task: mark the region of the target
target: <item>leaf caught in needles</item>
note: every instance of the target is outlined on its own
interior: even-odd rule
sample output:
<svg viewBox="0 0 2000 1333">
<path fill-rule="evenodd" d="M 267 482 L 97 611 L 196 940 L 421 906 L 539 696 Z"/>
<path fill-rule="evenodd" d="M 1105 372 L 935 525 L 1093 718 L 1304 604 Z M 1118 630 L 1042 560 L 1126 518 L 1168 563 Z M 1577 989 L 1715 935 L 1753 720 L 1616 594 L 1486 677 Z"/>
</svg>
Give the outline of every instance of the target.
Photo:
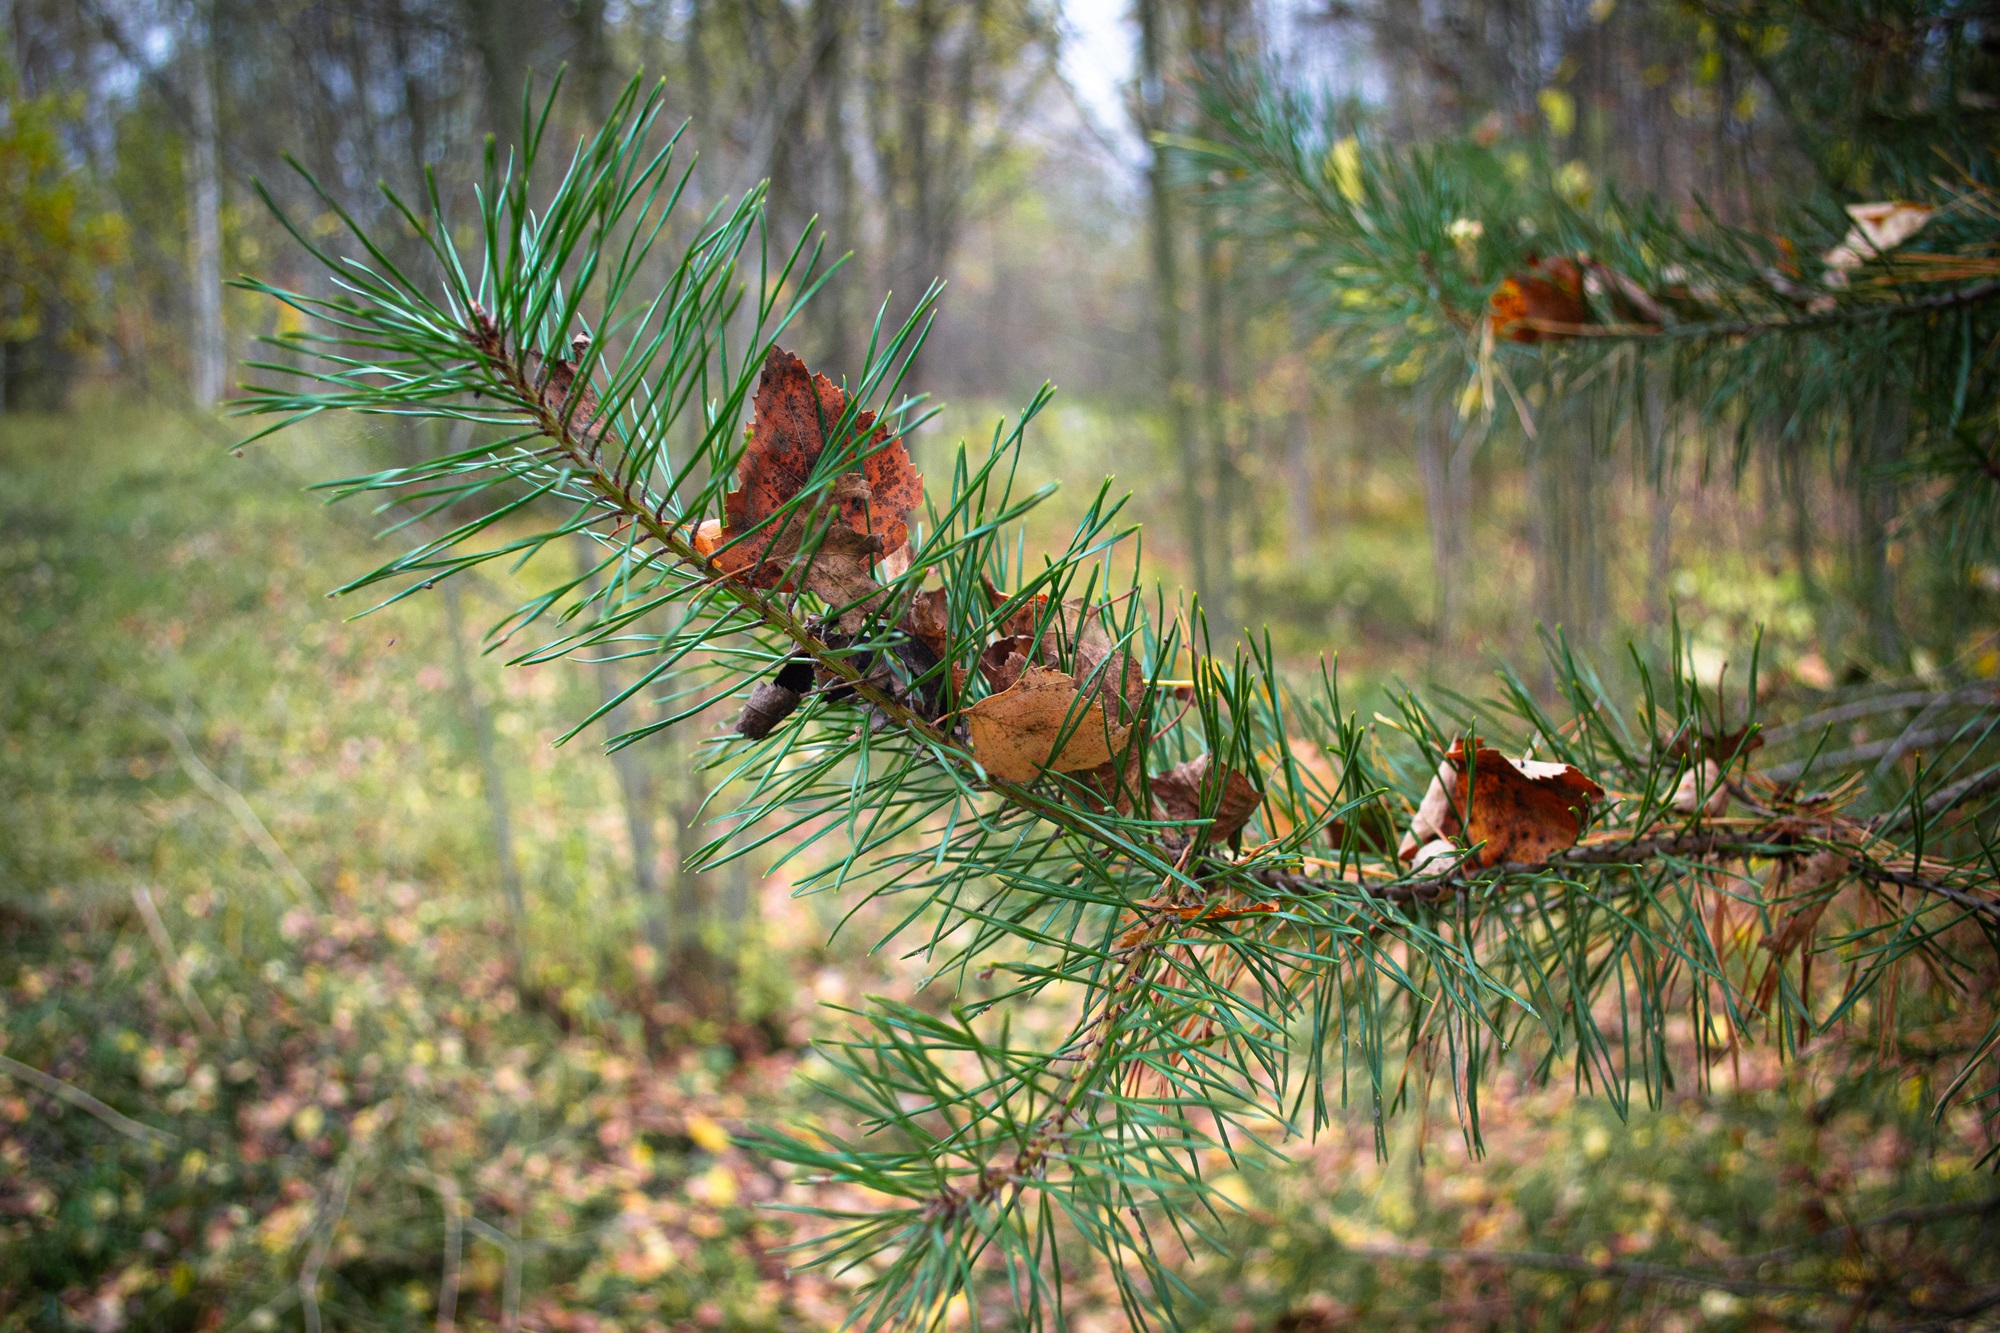
<svg viewBox="0 0 2000 1333">
<path fill-rule="evenodd" d="M 1108 606 L 1087 607 L 1081 599 L 1067 599 L 1051 615 L 1047 595 L 1036 595 L 1014 610 L 1001 624 L 1002 636 L 990 645 L 980 665 L 997 691 L 1008 687 L 1019 674 L 1009 659 L 1016 654 L 1047 669 L 1069 672 L 1078 681 L 1088 683 L 1093 697 L 1109 686 L 1116 703 L 1120 723 L 1136 722 L 1146 694 L 1147 676 L 1135 652 L 1119 645 Z M 1005 604 L 1009 597 L 987 581 L 987 596 L 996 610 Z"/>
<path fill-rule="evenodd" d="M 1821 256 L 1827 270 L 1824 280 L 1828 287 L 1843 288 L 1847 286 L 1851 272 L 1907 241 L 1928 224 L 1935 212 L 1931 206 L 1899 201 L 1886 201 L 1849 205 L 1846 210 L 1853 222 L 1842 242 Z"/>
<path fill-rule="evenodd" d="M 1011 688 L 1019 679 L 1030 663 L 1024 653 L 1024 641 L 1012 635 L 993 640 L 982 652 L 978 665 L 981 673 L 996 694 Z"/>
<path fill-rule="evenodd" d="M 1029 782 L 1045 768 L 1066 772 L 1093 769 L 1108 762 L 1125 744 L 1130 727 L 1108 724 L 1102 702 L 1093 701 L 1079 707 L 1076 681 L 1064 672 L 1028 665 L 1014 686 L 979 701 L 965 713 L 975 759 L 993 776 L 1009 782 Z"/>
<path fill-rule="evenodd" d="M 805 488 L 827 444 L 827 433 L 848 409 L 848 396 L 825 376 L 810 372 L 798 357 L 773 346 L 767 357 L 755 397 L 751 435 L 737 470 L 738 487 L 725 497 L 724 542 L 732 541 L 771 518 Z M 903 442 L 875 424 L 874 413 L 862 412 L 853 420 L 852 434 L 867 442 L 859 473 L 866 487 L 835 494 L 840 523 L 856 533 L 876 536 L 884 556 L 907 544 L 906 515 L 923 500 L 922 477 L 913 468 Z M 728 572 L 737 572 L 732 560 L 754 562 L 758 538 L 752 538 L 720 558 Z"/>
<path fill-rule="evenodd" d="M 853 422 L 853 434 L 866 441 L 867 452 L 856 469 L 839 474 L 818 504 L 806 503 L 779 518 L 811 480 L 827 444 L 827 434 L 848 408 L 847 395 L 823 375 L 812 374 L 795 355 L 772 347 L 760 377 L 749 441 L 737 469 L 738 486 L 725 496 L 725 521 L 704 521 L 693 534 L 693 545 L 728 575 L 754 587 L 792 589 L 804 586 L 832 605 L 851 608 L 841 619 L 850 632 L 876 603 L 875 565 L 887 554 L 907 547 L 906 514 L 923 499 L 922 477 L 912 468 L 904 442 L 876 425 L 873 413 L 861 412 Z"/>
<path fill-rule="evenodd" d="M 589 335 L 578 333 L 572 340 L 573 360 L 558 358 L 551 360 L 531 351 L 524 356 L 524 363 L 531 383 L 548 415 L 556 421 L 566 422 L 570 435 L 595 449 L 601 441 L 608 424 L 595 391 L 587 380 L 577 389 L 577 375 L 579 364 L 591 344 Z"/>
<path fill-rule="evenodd" d="M 1527 760 L 1513 761 L 1496 750 L 1474 745 L 1469 798 L 1465 742 L 1459 741 L 1447 753 L 1398 849 L 1403 860 L 1413 860 L 1434 841 L 1451 838 L 1482 847 L 1463 864 L 1474 870 L 1504 863 L 1538 863 L 1577 843 L 1593 805 L 1604 799 L 1604 789 L 1571 765 Z"/>
<path fill-rule="evenodd" d="M 950 656 L 948 595 L 944 588 L 922 591 L 915 597 L 903 626 L 938 659 L 943 660 Z"/>
<path fill-rule="evenodd" d="M 1504 279 L 1490 297 L 1488 309 L 1496 338 L 1527 344 L 1573 336 L 1570 332 L 1542 327 L 1546 325 L 1581 326 L 1590 318 L 1584 299 L 1584 276 L 1576 263 L 1563 255 L 1543 260 L 1530 259 L 1523 270 Z"/>
<path fill-rule="evenodd" d="M 1263 799 L 1263 793 L 1242 773 L 1222 767 L 1219 785 L 1214 777 L 1211 756 L 1204 754 L 1182 763 L 1152 779 L 1150 786 L 1157 811 L 1167 818 L 1185 822 L 1208 817 L 1213 820 L 1206 833 L 1211 841 L 1225 841 L 1240 832 Z"/>
</svg>

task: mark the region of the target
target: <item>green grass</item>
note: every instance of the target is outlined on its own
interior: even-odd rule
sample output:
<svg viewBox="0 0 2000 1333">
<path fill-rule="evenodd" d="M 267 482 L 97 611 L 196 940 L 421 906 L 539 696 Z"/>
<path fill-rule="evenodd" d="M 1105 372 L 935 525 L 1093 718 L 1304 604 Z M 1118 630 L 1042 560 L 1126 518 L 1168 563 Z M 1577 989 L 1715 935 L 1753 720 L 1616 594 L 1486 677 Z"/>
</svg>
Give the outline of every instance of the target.
<svg viewBox="0 0 2000 1333">
<path fill-rule="evenodd" d="M 575 1328 L 828 1328 L 847 1312 L 843 1285 L 784 1271 L 787 1215 L 759 1208 L 803 1190 L 717 1137 L 753 1117 L 808 1117 L 819 1104 L 796 1083 L 813 995 L 842 1002 L 909 983 L 893 962 L 865 957 L 866 920 L 835 953 L 822 946 L 842 902 L 790 903 L 782 885 L 729 885 L 707 930 L 742 1022 L 693 1010 L 648 931 L 661 907 L 638 900 L 613 771 L 591 742 L 549 743 L 601 698 L 594 674 L 563 663 L 523 670 L 475 659 L 472 701 L 457 690 L 441 597 L 425 593 L 361 621 L 324 592 L 382 558 L 360 509 L 322 507 L 302 481 L 374 466 L 379 445 L 350 425 L 313 427 L 234 459 L 219 428 L 114 398 L 70 417 L 0 417 L 0 1055 L 85 1092 L 164 1137 L 145 1143 L 17 1075 L 0 1075 L 0 1329 L 303 1327 L 300 1274 L 315 1270 L 323 1328 L 434 1328 L 460 1199 L 457 1326 Z M 1896 1086 L 1809 1086 L 1766 1064 L 1729 1094 L 1684 1090 L 1630 1126 L 1564 1090 L 1485 1093 L 1489 1158 L 1469 1163 L 1453 1128 L 1448 1072 L 1436 1078 L 1430 1115 L 1392 1122 L 1384 1161 L 1359 1114 L 1291 1168 L 1230 1185 L 1248 1211 L 1223 1222 L 1227 1254 L 1188 1262 L 1196 1325 L 1238 1330 L 1362 1327 L 1794 1327 L 1870 1303 L 1860 1327 L 1993 1274 L 1993 1217 L 1824 1245 L 1828 1222 L 1987 1196 L 1992 1179 L 1968 1171 L 1969 1124 L 1932 1132 Z M 1425 548 L 1394 477 L 1362 485 L 1354 526 L 1324 539 L 1337 560 L 1270 560 L 1255 587 L 1328 589 L 1270 595 L 1313 616 L 1349 596 L 1357 634 L 1414 598 Z M 1382 1245 L 1550 1251 L 1715 1272 L 1733 1258 L 1795 1243 L 1817 1248 L 1759 1280 L 1814 1284 L 1831 1295 L 1782 1301 L 1694 1286 L 1381 1254 Z M 526 910 L 516 973 L 472 719 L 488 710 L 513 816 Z M 1116 419 L 1080 408 L 1051 419 L 1046 475 L 1069 483 L 1122 464 Z M 1694 576 L 1721 637 L 1793 596 L 1741 573 Z M 521 589 L 487 582 L 469 590 L 467 621 L 481 627 Z M 685 775 L 684 742 L 640 749 L 665 791 Z M 133 896 L 148 890 L 186 987 L 178 986 Z M 1079 1309 L 1104 1313 L 1107 1288 L 1076 1273 Z M 1158 470 L 1141 479 L 1140 513 L 1171 501 Z M 1302 617 L 1287 632 L 1300 644 L 1329 631 Z M 1749 570 L 1718 548 L 1698 568 Z M 176 751 L 176 728 L 210 780 Z"/>
<path fill-rule="evenodd" d="M 324 510 L 297 480 L 363 466 L 366 442 L 308 431 L 273 452 L 232 459 L 219 432 L 141 403 L 111 402 L 78 417 L 5 418 L 0 444 L 0 1016 L 6 1057 L 84 1091 L 167 1137 L 145 1144 L 11 1076 L 0 1089 L 0 1328 L 297 1326 L 300 1273 L 316 1261 L 328 1327 L 413 1328 L 434 1322 L 447 1239 L 444 1196 L 464 1199 L 460 1327 L 499 1323 L 510 1304 L 507 1254 L 519 1261 L 520 1306 L 748 1329 L 820 1323 L 813 1297 L 762 1254 L 784 1229 L 747 1206 L 778 1189 L 712 1129 L 771 1102 L 791 1063 L 754 1030 L 726 1029 L 676 1004 L 637 900 L 610 767 L 586 740 L 558 752 L 546 742 L 593 704 L 590 675 L 562 665 L 504 673 L 489 659 L 474 668 L 505 767 L 527 906 L 522 973 L 512 973 L 487 806 L 435 594 L 353 623 L 323 593 L 378 558 L 357 510 Z M 782 1006 L 784 979 L 759 964 L 750 938 L 736 980 Z M 149 891 L 186 986 L 184 996 L 134 901 Z M 176 729 L 211 777 L 205 786 L 171 742 Z"/>
</svg>

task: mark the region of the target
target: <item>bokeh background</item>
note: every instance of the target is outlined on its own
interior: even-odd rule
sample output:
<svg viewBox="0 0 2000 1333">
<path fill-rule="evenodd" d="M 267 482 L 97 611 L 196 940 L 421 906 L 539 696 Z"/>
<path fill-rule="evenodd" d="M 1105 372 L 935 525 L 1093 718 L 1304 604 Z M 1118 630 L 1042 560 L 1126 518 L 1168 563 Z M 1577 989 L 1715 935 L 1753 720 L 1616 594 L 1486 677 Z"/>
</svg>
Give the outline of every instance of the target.
<svg viewBox="0 0 2000 1333">
<path fill-rule="evenodd" d="M 7 0 L 0 8 L 0 1243 L 0 1328 L 834 1328 L 856 1276 L 789 1270 L 787 1202 L 828 1200 L 734 1147 L 728 1132 L 755 1118 L 812 1115 L 813 1037 L 839 1032 L 838 1005 L 912 985 L 849 902 L 793 899 L 779 846 L 700 876 L 681 871 L 714 781 L 697 760 L 718 715 L 607 757 L 600 726 L 559 748 L 555 739 L 624 685 L 618 662 L 503 668 L 483 632 L 551 568 L 459 580 L 375 614 L 326 593 L 386 557 L 374 516 L 305 488 L 386 465 L 427 442 L 375 423 L 321 419 L 240 452 L 225 401 L 282 310 L 225 280 L 317 281 L 273 203 L 314 243 L 340 245 L 341 214 L 393 230 L 379 185 L 464 199 L 487 153 L 519 143 L 523 86 L 563 79 L 549 133 L 560 141 L 591 127 L 634 72 L 658 78 L 700 159 L 689 188 L 697 211 L 768 179 L 775 247 L 810 229 L 847 260 L 795 332 L 795 350 L 833 376 L 859 370 L 876 319 L 898 319 L 935 276 L 948 284 L 911 382 L 942 408 L 911 444 L 930 472 L 1052 381 L 1059 396 L 1030 433 L 1024 475 L 1066 488 L 1035 522 L 1054 532 L 1108 474 L 1130 493 L 1148 578 L 1202 602 L 1219 639 L 1253 631 L 1299 671 L 1336 658 L 1352 704 L 1401 679 L 1475 689 L 1496 660 L 1535 661 L 1542 627 L 1615 665 L 1626 643 L 1656 652 L 1678 624 L 1700 674 L 1742 681 L 1753 643 L 1773 706 L 1850 685 L 1939 685 L 2000 675 L 2000 568 L 1960 578 L 1896 520 L 1895 483 L 1827 459 L 1745 463 L 1691 426 L 1670 463 L 1581 419 L 1455 454 L 1392 376 L 1356 375 L 1161 140 L 1200 131 L 1192 84 L 1202 59 L 1269 59 L 1395 138 L 1471 131 L 1520 138 L 1579 174 L 1749 226 L 1807 185 L 1808 169 L 1757 76 L 1757 45 L 1700 7 L 1646 0 L 1303 3 L 1207 0 Z M 1823 1309 L 1744 1282 L 1696 1289 L 1569 1270 L 1464 1265 L 1422 1248 L 1483 1246 L 1662 1262 L 1753 1253 L 1821 1220 L 1905 1207 L 1977 1210 L 1967 1126 L 1932 1126 L 1893 1075 L 1832 1086 L 1747 1054 L 1647 1110 L 1583 1088 L 1496 1087 L 1482 1154 L 1459 1135 L 1448 1089 L 1383 1132 L 1358 1118 L 1282 1173 L 1234 1178 L 1226 1254 L 1188 1273 L 1215 1327 L 1779 1327 Z M 1087 1271 L 1077 1274 L 1081 1326 L 1124 1326 Z M 608 721 L 624 730 L 659 706 L 641 697 Z"/>
</svg>

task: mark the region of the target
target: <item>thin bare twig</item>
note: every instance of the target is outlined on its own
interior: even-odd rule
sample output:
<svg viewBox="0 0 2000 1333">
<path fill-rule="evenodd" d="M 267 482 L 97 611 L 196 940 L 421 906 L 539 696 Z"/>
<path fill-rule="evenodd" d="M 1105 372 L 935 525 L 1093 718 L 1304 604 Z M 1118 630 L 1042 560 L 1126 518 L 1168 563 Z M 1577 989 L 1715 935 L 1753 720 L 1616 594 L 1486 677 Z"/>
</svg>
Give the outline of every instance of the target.
<svg viewBox="0 0 2000 1333">
<path fill-rule="evenodd" d="M 162 919 L 148 887 L 137 883 L 132 889 L 131 896 L 177 995 L 202 1032 L 212 1040 L 221 1041 L 221 1033 L 214 1019 L 188 979 L 185 968 Z"/>
<path fill-rule="evenodd" d="M 144 1124 L 125 1116 L 90 1094 L 38 1069 L 0 1054 L 0 1070 L 94 1116 L 114 1130 L 140 1143 L 173 1146 L 179 1142 L 177 1136 Z"/>
<path fill-rule="evenodd" d="M 522 1258 L 520 1244 L 516 1239 L 474 1215 L 466 1214 L 464 1222 L 473 1232 L 501 1249 L 505 1259 L 502 1300 L 502 1333 L 518 1333 L 519 1327 Z"/>
<path fill-rule="evenodd" d="M 302 902 L 317 903 L 319 895 L 274 837 L 241 793 L 213 772 L 198 755 L 184 730 L 173 719 L 144 701 L 119 690 L 125 702 L 161 730 L 174 750 L 184 772 L 198 787 L 230 811 L 245 834 L 258 849 L 294 896 Z"/>
</svg>

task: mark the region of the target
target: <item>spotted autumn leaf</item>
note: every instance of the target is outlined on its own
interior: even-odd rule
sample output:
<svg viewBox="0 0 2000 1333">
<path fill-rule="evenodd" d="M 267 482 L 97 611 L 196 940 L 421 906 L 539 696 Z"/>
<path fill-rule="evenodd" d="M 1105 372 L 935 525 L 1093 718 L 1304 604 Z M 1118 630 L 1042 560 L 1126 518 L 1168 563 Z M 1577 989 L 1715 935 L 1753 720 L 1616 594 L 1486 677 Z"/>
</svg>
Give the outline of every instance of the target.
<svg viewBox="0 0 2000 1333">
<path fill-rule="evenodd" d="M 800 579 L 792 565 L 813 534 L 812 506 L 804 506 L 778 525 L 757 530 L 798 496 L 809 480 L 827 444 L 827 433 L 849 407 L 846 394 L 823 375 L 811 373 L 798 357 L 773 346 L 766 359 L 754 401 L 750 439 L 737 469 L 737 487 L 725 496 L 723 522 L 705 522 L 695 534 L 694 546 L 728 574 L 758 587 L 815 585 L 811 570 Z M 847 594 L 837 600 L 850 601 L 865 594 L 860 577 L 873 587 L 872 569 L 876 561 L 907 546 L 906 515 L 922 501 L 923 485 L 900 438 L 875 425 L 875 415 L 864 411 L 854 420 L 854 434 L 868 441 L 860 467 L 837 478 L 828 498 L 835 511 L 812 564 L 828 561 L 837 566 L 817 579 Z"/>
<path fill-rule="evenodd" d="M 1069 674 L 1030 664 L 1010 688 L 979 701 L 965 713 L 974 756 L 990 775 L 1011 782 L 1029 782 L 1045 768 L 1066 773 L 1093 769 L 1108 762 L 1125 747 L 1130 728 L 1109 723 L 1101 700 L 1079 705 L 1077 684 Z"/>
<path fill-rule="evenodd" d="M 1435 841 L 1451 839 L 1480 849 L 1464 863 L 1474 869 L 1506 863 L 1537 863 L 1577 843 L 1593 806 L 1604 798 L 1604 789 L 1571 765 L 1527 760 L 1515 761 L 1490 748 L 1475 745 L 1471 765 L 1466 763 L 1465 742 L 1459 741 L 1447 753 L 1398 849 L 1403 860 L 1413 861 Z"/>
<path fill-rule="evenodd" d="M 725 497 L 726 532 L 743 533 L 769 518 L 799 493 L 814 469 L 827 443 L 827 432 L 848 408 L 847 395 L 824 375 L 812 373 L 797 356 L 773 346 L 767 357 L 754 401 L 751 439 L 738 468 L 738 487 Z M 861 412 L 854 422 L 853 433 L 869 442 L 860 470 L 867 483 L 865 498 L 840 498 L 840 520 L 854 531 L 879 536 L 883 555 L 901 549 L 907 542 L 906 515 L 923 501 L 922 477 L 913 468 L 903 442 L 875 424 L 874 413 Z"/>
<path fill-rule="evenodd" d="M 1543 325 L 1582 326 L 1590 315 L 1584 299 L 1584 276 L 1576 262 L 1562 255 L 1542 260 L 1530 259 L 1524 269 L 1504 279 L 1489 299 L 1489 312 L 1495 337 L 1515 342 L 1529 344 L 1575 335 Z"/>
<path fill-rule="evenodd" d="M 1150 786 L 1157 815 L 1183 822 L 1209 817 L 1213 820 L 1206 833 L 1211 841 L 1223 841 L 1239 833 L 1263 799 L 1263 793 L 1241 772 L 1211 764 L 1211 756 L 1204 754 L 1182 763 L 1152 779 Z"/>
</svg>

